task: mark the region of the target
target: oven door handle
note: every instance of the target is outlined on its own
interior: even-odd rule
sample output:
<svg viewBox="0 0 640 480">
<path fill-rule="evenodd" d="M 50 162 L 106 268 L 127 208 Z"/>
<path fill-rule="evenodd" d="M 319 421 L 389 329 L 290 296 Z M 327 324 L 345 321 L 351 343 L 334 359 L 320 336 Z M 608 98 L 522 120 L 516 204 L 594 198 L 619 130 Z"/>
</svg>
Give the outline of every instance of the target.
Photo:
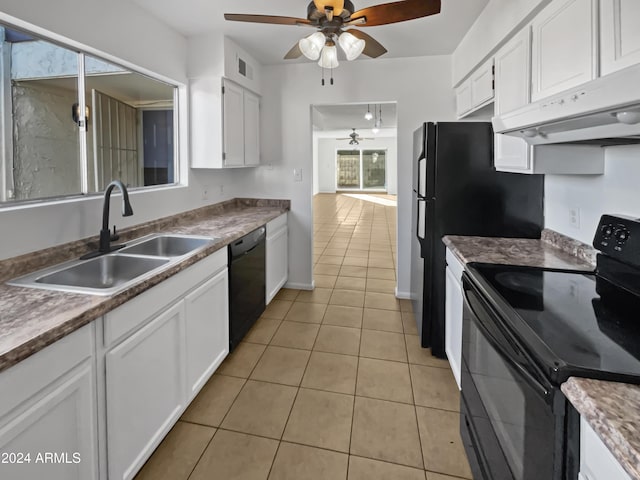
<svg viewBox="0 0 640 480">
<path fill-rule="evenodd" d="M 525 379 L 527 384 L 551 405 L 553 401 L 553 397 L 551 393 L 552 389 L 548 382 L 544 382 L 534 376 L 531 372 L 518 362 L 507 352 L 503 342 L 496 338 L 491 332 L 486 322 L 482 317 L 487 315 L 486 313 L 483 315 L 474 310 L 469 299 L 469 290 L 464 290 L 464 301 L 472 315 L 474 322 L 482 332 L 500 356 Z"/>
</svg>

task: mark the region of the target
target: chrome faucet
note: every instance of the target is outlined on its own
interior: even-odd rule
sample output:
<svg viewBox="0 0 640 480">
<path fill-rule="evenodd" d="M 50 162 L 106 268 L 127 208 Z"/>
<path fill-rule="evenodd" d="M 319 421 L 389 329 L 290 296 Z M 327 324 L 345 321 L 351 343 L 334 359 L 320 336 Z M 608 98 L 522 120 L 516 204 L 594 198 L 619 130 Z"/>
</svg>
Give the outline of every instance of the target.
<svg viewBox="0 0 640 480">
<path fill-rule="evenodd" d="M 103 215 L 102 228 L 100 232 L 99 253 L 107 253 L 122 247 L 123 246 L 111 247 L 110 242 L 113 241 L 118 240 L 119 236 L 117 234 L 115 224 L 113 230 L 113 234 L 111 234 L 108 224 L 109 222 L 110 197 L 114 187 L 118 187 L 122 194 L 123 198 L 123 205 L 122 216 L 130 216 L 134 214 L 129 200 L 128 192 L 124 184 L 118 180 L 113 180 L 107 187 L 104 194 Z"/>
</svg>

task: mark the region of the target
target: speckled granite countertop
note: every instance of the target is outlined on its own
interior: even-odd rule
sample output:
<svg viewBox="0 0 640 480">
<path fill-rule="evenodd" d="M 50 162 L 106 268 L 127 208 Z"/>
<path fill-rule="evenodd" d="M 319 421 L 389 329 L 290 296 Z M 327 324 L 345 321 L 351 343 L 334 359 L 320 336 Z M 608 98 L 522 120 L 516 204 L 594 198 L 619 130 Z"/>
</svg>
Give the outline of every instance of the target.
<svg viewBox="0 0 640 480">
<path fill-rule="evenodd" d="M 96 248 L 97 238 L 91 238 L 6 260 L 0 261 L 0 371 L 6 369 L 97 318 L 164 280 L 282 214 L 290 209 L 290 202 L 286 200 L 235 199 L 140 225 L 119 232 L 122 243 L 155 232 L 188 234 L 217 237 L 221 240 L 150 278 L 135 284 L 125 291 L 109 297 L 67 293 L 38 289 L 9 286 L 4 283 L 9 279 L 52 265 L 76 258 Z"/>
<path fill-rule="evenodd" d="M 442 242 L 464 263 L 478 262 L 565 269 L 594 270 L 593 264 L 588 259 L 592 258 L 588 255 L 576 256 L 572 250 L 565 249 L 565 245 L 572 243 L 568 240 L 562 243 L 557 233 L 550 231 L 544 231 L 542 239 L 503 238 L 468 236 L 445 236 Z"/>
<path fill-rule="evenodd" d="M 564 394 L 594 430 L 624 469 L 633 479 L 640 480 L 640 386 L 583 378 L 572 377 L 560 387 Z"/>
</svg>

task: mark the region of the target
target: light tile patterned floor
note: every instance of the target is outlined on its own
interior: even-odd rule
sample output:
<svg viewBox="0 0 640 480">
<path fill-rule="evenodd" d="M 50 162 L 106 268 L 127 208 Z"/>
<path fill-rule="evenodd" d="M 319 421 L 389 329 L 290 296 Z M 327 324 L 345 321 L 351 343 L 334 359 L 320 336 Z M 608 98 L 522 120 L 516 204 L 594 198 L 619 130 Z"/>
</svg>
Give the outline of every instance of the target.
<svg viewBox="0 0 640 480">
<path fill-rule="evenodd" d="M 282 289 L 238 348 L 224 362 L 140 472 L 136 479 L 191 480 L 451 480 L 472 478 L 458 432 L 459 394 L 447 362 L 436 358 L 420 347 L 410 302 L 395 299 L 395 208 L 339 195 L 320 194 L 314 198 L 314 273 L 316 288 L 313 292 Z"/>
</svg>

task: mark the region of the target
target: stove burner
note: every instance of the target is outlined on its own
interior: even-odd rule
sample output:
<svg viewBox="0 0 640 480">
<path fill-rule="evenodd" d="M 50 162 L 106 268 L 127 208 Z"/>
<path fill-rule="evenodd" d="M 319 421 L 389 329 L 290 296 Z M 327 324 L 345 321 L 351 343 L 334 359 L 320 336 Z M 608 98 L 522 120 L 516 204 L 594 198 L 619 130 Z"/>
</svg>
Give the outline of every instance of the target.
<svg viewBox="0 0 640 480">
<path fill-rule="evenodd" d="M 506 288 L 517 292 L 539 297 L 543 296 L 543 286 L 541 272 L 518 272 L 511 271 L 507 272 L 501 272 L 496 274 L 495 279 L 499 284 Z"/>
</svg>

